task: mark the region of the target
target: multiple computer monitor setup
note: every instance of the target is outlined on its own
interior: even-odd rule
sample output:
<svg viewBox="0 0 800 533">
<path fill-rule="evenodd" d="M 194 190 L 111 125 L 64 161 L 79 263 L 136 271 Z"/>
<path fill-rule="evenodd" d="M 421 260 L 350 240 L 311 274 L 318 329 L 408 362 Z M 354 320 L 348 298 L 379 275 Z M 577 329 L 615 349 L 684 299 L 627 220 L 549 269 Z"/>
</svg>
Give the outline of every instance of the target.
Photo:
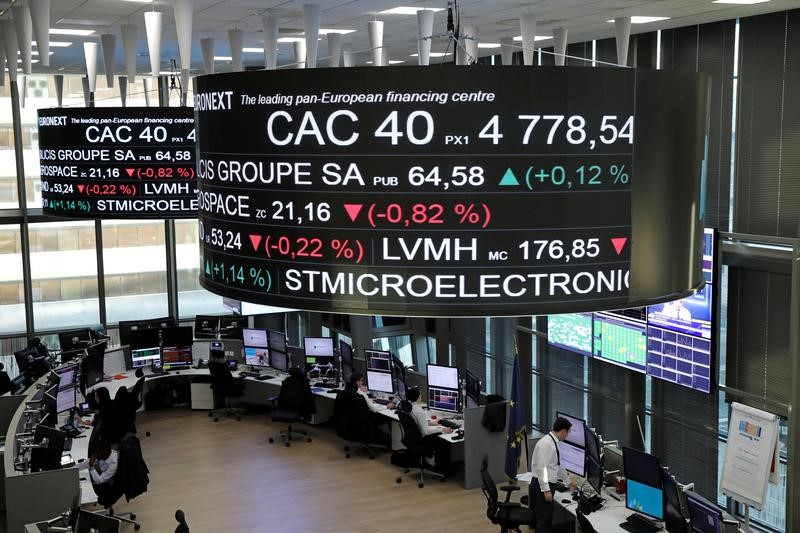
<svg viewBox="0 0 800 533">
<path fill-rule="evenodd" d="M 245 328 L 241 330 L 245 357 L 245 364 L 255 367 L 271 367 L 282 372 L 288 372 L 289 364 L 289 358 L 287 352 L 287 346 L 286 335 L 282 332 L 263 329 L 253 329 Z"/>
<path fill-rule="evenodd" d="M 336 372 L 335 357 L 333 339 L 329 337 L 304 337 L 304 352 L 305 356 L 304 363 L 304 367 L 307 374 L 315 374 L 321 376 L 335 376 Z"/>
<path fill-rule="evenodd" d="M 249 317 L 240 315 L 223 315 L 219 316 L 209 315 L 197 315 L 195 319 L 195 335 L 197 339 L 206 338 L 213 339 L 217 338 L 224 339 L 241 339 L 243 330 L 247 328 Z"/>
<path fill-rule="evenodd" d="M 193 328 L 189 326 L 171 326 L 158 329 L 137 329 L 129 332 L 128 339 L 131 350 L 131 367 L 136 368 L 148 366 L 171 368 L 188 367 L 192 365 Z"/>
</svg>

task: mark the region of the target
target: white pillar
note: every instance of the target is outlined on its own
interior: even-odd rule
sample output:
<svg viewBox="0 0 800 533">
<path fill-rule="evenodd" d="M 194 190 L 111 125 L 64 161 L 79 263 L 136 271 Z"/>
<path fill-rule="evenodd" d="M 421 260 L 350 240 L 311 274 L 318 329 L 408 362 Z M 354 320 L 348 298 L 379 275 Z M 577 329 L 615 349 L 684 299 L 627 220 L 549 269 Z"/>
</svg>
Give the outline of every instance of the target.
<svg viewBox="0 0 800 533">
<path fill-rule="evenodd" d="M 231 51 L 232 63 L 232 72 L 244 71 L 243 60 L 243 52 L 244 32 L 240 29 L 230 29 L 228 31 L 229 43 Z"/>
<path fill-rule="evenodd" d="M 302 69 L 306 68 L 306 42 L 303 40 L 293 41 L 293 45 L 294 59 L 296 64 L 294 68 Z"/>
<path fill-rule="evenodd" d="M 355 58 L 355 54 L 349 49 L 345 49 L 343 52 L 343 67 L 353 67 L 356 63 Z"/>
<path fill-rule="evenodd" d="M 127 101 L 128 80 L 127 76 L 122 75 L 118 77 L 119 85 L 120 98 L 122 105 L 122 107 L 126 107 Z"/>
<path fill-rule="evenodd" d="M 381 66 L 390 66 L 390 58 L 391 54 L 389 46 L 384 44 L 384 45 L 381 49 Z"/>
<path fill-rule="evenodd" d="M 567 45 L 568 31 L 566 28 L 558 28 L 554 30 L 554 50 L 555 54 L 554 58 L 556 66 L 565 66 L 565 57 Z"/>
<path fill-rule="evenodd" d="M 151 104 L 151 97 L 153 90 L 153 83 L 154 77 L 143 77 L 143 83 L 145 94 L 145 104 L 148 108 Z"/>
<path fill-rule="evenodd" d="M 49 67 L 49 62 L 50 40 L 49 36 L 50 18 L 50 0 L 29 0 L 29 5 L 33 28 L 33 34 L 35 38 L 39 55 L 40 66 Z"/>
<path fill-rule="evenodd" d="M 58 107 L 62 107 L 63 105 L 64 74 L 57 74 L 53 76 L 56 93 L 57 103 Z M 37 43 L 38 46 L 38 40 Z"/>
<path fill-rule="evenodd" d="M 376 20 L 368 22 L 368 33 L 370 46 L 372 50 L 372 56 L 373 66 L 380 66 L 382 62 L 383 31 L 384 22 Z"/>
<path fill-rule="evenodd" d="M 138 36 L 138 28 L 136 25 L 128 24 L 124 24 L 120 26 L 122 36 L 125 61 L 125 66 L 127 77 L 130 83 L 134 83 L 135 81 L 137 61 L 137 49 L 136 44 Z"/>
<path fill-rule="evenodd" d="M 101 35 L 101 44 L 103 51 L 104 67 L 107 84 L 107 87 L 114 88 L 115 65 L 116 41 L 116 35 L 108 33 Z"/>
<path fill-rule="evenodd" d="M 18 50 L 18 44 L 13 21 L 5 18 L 4 20 L 0 21 L 0 25 L 9 75 L 9 80 L 16 82 L 18 70 L 17 64 Z"/>
<path fill-rule="evenodd" d="M 511 37 L 505 37 L 500 39 L 501 45 L 501 62 L 503 66 L 513 65 L 514 42 Z"/>
<path fill-rule="evenodd" d="M 321 14 L 321 9 L 319 5 L 313 4 L 305 4 L 302 6 L 303 12 L 303 19 L 306 44 L 306 62 L 307 68 L 316 68 L 318 48 L 318 42 Z"/>
<path fill-rule="evenodd" d="M 533 60 L 537 22 L 535 14 L 528 13 L 520 16 L 520 24 L 522 37 L 523 55 L 523 59 L 524 65 L 529 66 L 533 64 Z"/>
<path fill-rule="evenodd" d="M 431 51 L 434 16 L 435 12 L 432 10 L 422 9 L 417 12 L 418 34 L 418 65 L 427 67 L 430 63 L 430 51 Z"/>
<path fill-rule="evenodd" d="M 193 0 L 174 0 L 173 6 L 174 10 L 176 30 L 179 48 L 181 75 L 181 100 L 183 106 L 185 102 L 189 87 L 189 74 L 191 65 L 193 14 L 194 10 Z"/>
<path fill-rule="evenodd" d="M 144 14 L 147 37 L 151 69 L 151 76 L 158 76 L 160 71 L 161 35 L 163 14 L 161 12 L 153 11 L 146 11 Z"/>
<path fill-rule="evenodd" d="M 94 93 L 96 88 L 97 66 L 97 58 L 99 45 L 95 42 L 84 42 L 84 51 L 86 66 L 88 85 L 88 89 L 90 93 Z"/>
<path fill-rule="evenodd" d="M 200 41 L 203 58 L 205 74 L 214 74 L 215 72 L 214 50 L 215 42 L 213 38 L 202 38 Z"/>
<path fill-rule="evenodd" d="M 270 16 L 264 16 L 262 19 L 262 26 L 264 38 L 265 68 L 268 70 L 274 70 L 277 65 L 277 42 L 279 30 L 278 18 Z"/>
<path fill-rule="evenodd" d="M 26 74 L 31 74 L 32 62 L 32 42 L 33 38 L 32 27 L 32 23 L 30 11 L 26 4 L 19 4 L 11 7 L 15 29 L 19 47 L 22 70 Z"/>
<path fill-rule="evenodd" d="M 615 18 L 616 45 L 617 49 L 617 63 L 622 66 L 626 66 L 627 64 L 628 50 L 631 26 L 631 18 L 628 16 L 624 17 L 619 17 Z"/>
<path fill-rule="evenodd" d="M 328 67 L 335 68 L 340 66 L 342 53 L 342 44 L 343 36 L 339 33 L 328 33 L 327 37 L 328 45 Z"/>
</svg>

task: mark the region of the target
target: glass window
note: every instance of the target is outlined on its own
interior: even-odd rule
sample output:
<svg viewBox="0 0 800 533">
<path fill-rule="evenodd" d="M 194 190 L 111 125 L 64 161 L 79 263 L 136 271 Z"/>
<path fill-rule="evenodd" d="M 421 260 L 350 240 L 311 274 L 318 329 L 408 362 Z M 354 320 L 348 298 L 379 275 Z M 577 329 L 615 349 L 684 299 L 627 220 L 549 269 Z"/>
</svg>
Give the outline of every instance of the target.
<svg viewBox="0 0 800 533">
<path fill-rule="evenodd" d="M 380 337 L 372 339 L 373 349 L 388 351 L 399 358 L 404 365 L 409 366 L 413 366 L 413 353 L 411 339 L 411 335 L 400 335 L 388 337 Z"/>
<path fill-rule="evenodd" d="M 20 227 L 16 225 L 0 225 L 0 312 L 3 318 L 0 322 L 0 334 L 18 333 L 26 331 L 24 300 Z"/>
<path fill-rule="evenodd" d="M 106 304 L 107 320 L 110 325 L 123 320 L 129 320 L 160 317 L 168 314 L 166 271 L 165 228 L 164 221 L 133 221 L 114 220 L 102 222 L 103 240 L 103 256 L 107 291 Z"/>
<path fill-rule="evenodd" d="M 199 282 L 200 270 L 198 227 L 198 222 L 196 219 L 176 220 L 175 224 L 178 297 L 178 306 L 180 318 L 191 317 L 201 314 L 218 314 L 228 312 L 224 306 L 222 297 L 212 293 L 201 287 Z"/>
<path fill-rule="evenodd" d="M 99 308 L 97 296 L 97 268 L 94 223 L 90 221 L 71 221 L 65 222 L 29 224 L 29 234 L 31 253 L 31 271 L 33 290 L 34 324 L 36 331 L 60 329 L 66 327 L 99 322 Z M 84 297 L 84 292 L 90 296 Z"/>
</svg>

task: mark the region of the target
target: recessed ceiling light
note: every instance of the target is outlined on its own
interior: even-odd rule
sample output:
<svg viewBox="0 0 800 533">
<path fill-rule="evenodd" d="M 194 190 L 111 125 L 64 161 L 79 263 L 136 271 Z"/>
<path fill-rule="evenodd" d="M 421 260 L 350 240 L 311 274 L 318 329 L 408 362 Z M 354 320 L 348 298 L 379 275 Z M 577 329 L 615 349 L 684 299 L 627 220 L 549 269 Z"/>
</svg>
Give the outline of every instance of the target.
<svg viewBox="0 0 800 533">
<path fill-rule="evenodd" d="M 443 57 L 446 55 L 450 55 L 453 53 L 451 52 L 444 53 L 440 52 L 430 52 L 429 56 L 434 58 L 439 57 Z M 418 53 L 415 53 L 410 55 L 410 57 L 418 57 Z"/>
<path fill-rule="evenodd" d="M 347 29 L 326 29 L 322 28 L 318 30 L 320 35 L 335 34 L 341 34 L 343 35 L 353 33 L 357 30 Z"/>
<path fill-rule="evenodd" d="M 264 48 L 245 47 L 241 50 L 245 53 L 264 53 Z"/>
<path fill-rule="evenodd" d="M 233 58 L 230 56 L 214 56 L 214 60 L 219 61 L 232 61 Z"/>
<path fill-rule="evenodd" d="M 88 36 L 93 34 L 96 32 L 93 30 L 71 29 L 61 28 L 50 28 L 48 32 L 52 35 L 67 35 L 84 36 Z"/>
<path fill-rule="evenodd" d="M 479 42 L 478 44 L 478 48 L 489 49 L 501 48 L 501 44 L 499 43 Z"/>
<path fill-rule="evenodd" d="M 552 39 L 552 36 L 539 35 L 535 35 L 534 42 L 542 41 L 545 40 Z M 522 37 L 521 35 L 520 36 L 516 36 L 512 39 L 515 41 L 520 42 L 522 41 Z"/>
<path fill-rule="evenodd" d="M 661 21 L 668 20 L 672 17 L 645 16 L 631 16 L 631 24 L 642 24 Z M 610 23 L 614 23 L 614 20 L 607 20 L 606 22 Z"/>
<path fill-rule="evenodd" d="M 747 5 L 761 3 L 766 2 L 771 0 L 713 0 L 712 4 L 713 3 L 730 4 L 734 4 Z"/>
<path fill-rule="evenodd" d="M 400 6 L 398 7 L 378 12 L 379 14 L 398 15 L 415 15 L 418 11 L 426 9 L 436 12 L 445 10 L 442 8 L 432 8 L 418 7 Z"/>
<path fill-rule="evenodd" d="M 50 41 L 49 44 L 50 47 L 67 47 L 72 45 L 73 43 L 72 42 L 54 41 Z M 37 46 L 37 45 L 36 41 L 32 41 L 32 46 Z"/>
<path fill-rule="evenodd" d="M 403 60 L 391 60 L 389 61 L 390 65 L 391 65 L 403 63 L 406 62 Z M 371 61 L 366 61 L 366 64 L 373 64 L 373 62 Z"/>
<path fill-rule="evenodd" d="M 284 37 L 277 39 L 277 42 L 281 43 L 302 42 L 300 41 L 305 42 L 305 38 L 303 37 Z"/>
<path fill-rule="evenodd" d="M 30 53 L 34 56 L 38 56 L 39 54 L 40 53 L 36 50 L 34 50 Z M 51 51 L 50 53 L 49 51 L 49 55 L 53 55 L 55 53 Z"/>
</svg>

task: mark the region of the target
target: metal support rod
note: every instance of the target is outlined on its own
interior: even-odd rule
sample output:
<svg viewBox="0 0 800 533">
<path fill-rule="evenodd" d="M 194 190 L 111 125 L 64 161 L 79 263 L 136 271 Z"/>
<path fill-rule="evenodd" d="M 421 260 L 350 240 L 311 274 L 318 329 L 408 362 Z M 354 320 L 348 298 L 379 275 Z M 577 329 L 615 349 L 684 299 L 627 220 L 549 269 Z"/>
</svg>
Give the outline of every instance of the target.
<svg viewBox="0 0 800 533">
<path fill-rule="evenodd" d="M 31 264 L 31 251 L 29 235 L 26 183 L 24 166 L 22 130 L 18 84 L 16 80 L 10 80 L 10 87 L 14 145 L 19 202 L 22 213 L 21 238 L 21 250 L 23 273 L 23 287 L 26 330 L 28 337 L 33 336 L 35 327 L 34 321 Z"/>
<path fill-rule="evenodd" d="M 97 273 L 97 281 L 99 312 L 99 319 L 101 324 L 107 329 L 107 317 L 104 267 L 102 221 L 96 218 L 95 223 L 95 242 Z"/>
<path fill-rule="evenodd" d="M 800 458 L 800 427 L 795 412 L 800 410 L 800 387 L 797 382 L 800 375 L 800 243 L 796 242 L 794 246 L 792 262 L 790 320 L 790 354 L 792 358 L 792 375 L 795 381 L 790 388 L 788 423 L 787 452 L 786 511 L 786 531 L 800 531 L 800 483 L 797 469 Z"/>
<path fill-rule="evenodd" d="M 166 275 L 167 284 L 168 306 L 168 315 L 179 319 L 177 275 L 176 244 L 175 220 L 165 220 Z"/>
</svg>

